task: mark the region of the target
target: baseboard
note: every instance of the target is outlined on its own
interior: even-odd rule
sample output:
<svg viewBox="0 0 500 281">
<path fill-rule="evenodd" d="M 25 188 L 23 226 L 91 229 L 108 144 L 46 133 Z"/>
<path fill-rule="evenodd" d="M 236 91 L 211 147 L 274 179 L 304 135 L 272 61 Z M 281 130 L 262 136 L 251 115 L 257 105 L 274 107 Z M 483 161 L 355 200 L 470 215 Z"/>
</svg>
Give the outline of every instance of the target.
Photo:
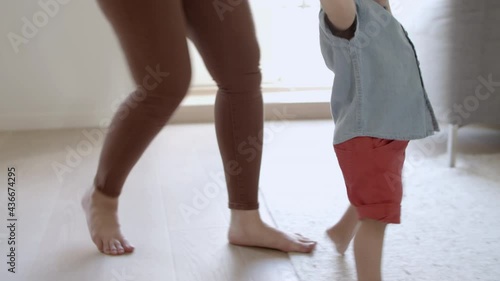
<svg viewBox="0 0 500 281">
<path fill-rule="evenodd" d="M 271 89 L 267 89 L 264 94 L 264 106 L 265 120 L 284 120 L 331 119 L 329 100 L 330 94 L 328 90 L 318 88 L 302 89 L 300 90 L 288 88 L 275 88 Z M 8 116 L 0 116 L 0 131 L 38 130 L 55 129 L 83 128 L 94 127 L 105 127 L 107 123 L 111 120 L 112 112 L 89 112 L 85 113 L 65 112 L 52 112 L 48 113 L 12 114 Z M 205 123 L 214 122 L 214 105 L 215 97 L 213 87 L 206 87 L 198 90 L 197 94 L 191 94 L 185 99 L 170 121 L 170 124 L 201 123 Z"/>
<path fill-rule="evenodd" d="M 266 121 L 274 121 L 285 120 L 289 121 L 294 120 L 329 119 L 331 119 L 330 108 L 329 103 L 321 103 L 266 103 L 264 106 L 264 117 Z M 207 105 L 199 105 L 195 106 L 183 106 L 179 108 L 172 118 L 170 124 L 188 123 L 207 123 L 214 122 L 214 111 L 213 106 Z"/>
</svg>

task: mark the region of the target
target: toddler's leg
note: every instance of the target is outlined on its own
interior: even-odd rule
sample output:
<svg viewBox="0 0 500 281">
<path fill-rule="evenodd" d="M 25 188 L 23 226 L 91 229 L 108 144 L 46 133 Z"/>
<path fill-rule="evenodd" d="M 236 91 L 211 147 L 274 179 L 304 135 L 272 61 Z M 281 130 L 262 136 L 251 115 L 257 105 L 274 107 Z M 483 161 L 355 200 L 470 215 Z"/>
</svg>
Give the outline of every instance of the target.
<svg viewBox="0 0 500 281">
<path fill-rule="evenodd" d="M 382 281 L 381 267 L 383 244 L 386 226 L 386 223 L 370 219 L 365 219 L 360 222 L 360 226 L 354 240 L 354 249 L 357 272 L 358 277 L 358 281 Z"/>
<path fill-rule="evenodd" d="M 381 268 L 382 252 L 386 225 L 390 223 L 400 224 L 400 206 L 402 198 L 402 184 L 401 175 L 408 141 L 389 140 L 367 137 L 358 137 L 334 146 L 345 180 L 349 199 L 352 205 L 338 224 L 332 228 L 345 231 L 331 231 L 335 233 L 345 233 L 348 225 L 355 233 L 354 220 L 354 214 L 360 220 L 359 227 L 354 239 L 354 250 L 358 277 L 358 281 L 377 281 L 382 279 Z"/>
<path fill-rule="evenodd" d="M 368 280 L 373 281 L 381 280 L 381 265 L 383 244 L 385 229 L 387 224 L 379 221 L 368 219 L 359 221 L 357 212 L 355 207 L 350 205 L 339 222 L 326 231 L 334 243 L 338 252 L 343 255 L 347 249 L 352 239 L 354 238 L 354 250 L 358 279 L 360 281 Z"/>
</svg>

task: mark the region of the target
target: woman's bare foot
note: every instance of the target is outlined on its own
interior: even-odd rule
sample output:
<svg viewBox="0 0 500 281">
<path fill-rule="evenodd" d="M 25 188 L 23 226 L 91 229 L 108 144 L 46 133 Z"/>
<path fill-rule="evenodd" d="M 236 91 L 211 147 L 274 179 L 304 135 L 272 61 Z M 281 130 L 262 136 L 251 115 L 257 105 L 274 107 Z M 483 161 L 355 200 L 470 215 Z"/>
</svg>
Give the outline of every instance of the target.
<svg viewBox="0 0 500 281">
<path fill-rule="evenodd" d="M 244 246 L 260 247 L 274 249 L 286 252 L 295 252 L 310 253 L 316 247 L 316 242 L 304 237 L 299 234 L 288 234 L 278 230 L 264 223 L 261 219 L 258 210 L 250 210 L 246 211 L 240 210 L 231 210 L 231 223 L 228 236 L 230 243 L 235 245 Z"/>
<path fill-rule="evenodd" d="M 102 253 L 110 255 L 120 255 L 133 252 L 134 248 L 124 237 L 121 233 L 117 215 L 118 207 L 118 198 L 111 198 L 96 190 L 92 187 L 85 194 L 82 199 L 82 206 L 86 216 L 88 228 L 92 239 L 96 246 Z"/>
</svg>

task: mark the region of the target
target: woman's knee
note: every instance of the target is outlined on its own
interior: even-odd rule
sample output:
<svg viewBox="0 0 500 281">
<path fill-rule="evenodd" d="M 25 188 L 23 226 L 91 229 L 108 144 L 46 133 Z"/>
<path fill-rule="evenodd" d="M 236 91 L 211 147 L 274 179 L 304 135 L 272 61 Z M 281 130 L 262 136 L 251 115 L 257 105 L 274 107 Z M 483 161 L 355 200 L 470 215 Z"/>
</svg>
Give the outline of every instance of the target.
<svg viewBox="0 0 500 281">
<path fill-rule="evenodd" d="M 261 84 L 262 80 L 262 75 L 260 70 L 257 66 L 256 68 L 246 70 L 244 69 L 235 70 L 226 72 L 217 83 L 220 90 L 225 93 L 244 93 L 260 91 Z"/>
<path fill-rule="evenodd" d="M 185 67 L 181 69 L 175 69 L 175 71 L 163 71 L 159 65 L 154 67 L 148 67 L 148 74 L 144 76 L 143 82 L 139 84 L 136 90 L 129 99 L 142 103 L 145 111 L 151 117 L 168 120 L 173 112 L 179 105 L 182 101 L 187 93 L 191 80 L 191 71 L 190 67 Z"/>
<path fill-rule="evenodd" d="M 154 66 L 147 66 L 146 71 L 140 86 L 154 95 L 158 95 L 161 97 L 167 96 L 174 97 L 183 98 L 187 92 L 191 81 L 192 73 L 189 61 L 181 66 L 183 67 L 169 68 L 165 67 L 158 64 Z"/>
</svg>

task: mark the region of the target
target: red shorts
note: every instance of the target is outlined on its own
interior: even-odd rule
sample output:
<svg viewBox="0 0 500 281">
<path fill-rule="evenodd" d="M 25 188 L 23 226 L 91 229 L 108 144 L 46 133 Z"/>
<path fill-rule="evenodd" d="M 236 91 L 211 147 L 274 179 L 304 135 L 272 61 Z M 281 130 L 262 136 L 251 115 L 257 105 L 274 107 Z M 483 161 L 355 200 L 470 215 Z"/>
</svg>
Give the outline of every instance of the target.
<svg viewBox="0 0 500 281">
<path fill-rule="evenodd" d="M 333 146 L 345 180 L 349 201 L 356 207 L 358 214 L 360 220 L 365 219 L 371 219 L 387 223 L 400 224 L 402 193 L 402 170 L 405 158 L 405 151 L 409 141 L 389 140 L 370 137 L 357 137 Z"/>
</svg>

